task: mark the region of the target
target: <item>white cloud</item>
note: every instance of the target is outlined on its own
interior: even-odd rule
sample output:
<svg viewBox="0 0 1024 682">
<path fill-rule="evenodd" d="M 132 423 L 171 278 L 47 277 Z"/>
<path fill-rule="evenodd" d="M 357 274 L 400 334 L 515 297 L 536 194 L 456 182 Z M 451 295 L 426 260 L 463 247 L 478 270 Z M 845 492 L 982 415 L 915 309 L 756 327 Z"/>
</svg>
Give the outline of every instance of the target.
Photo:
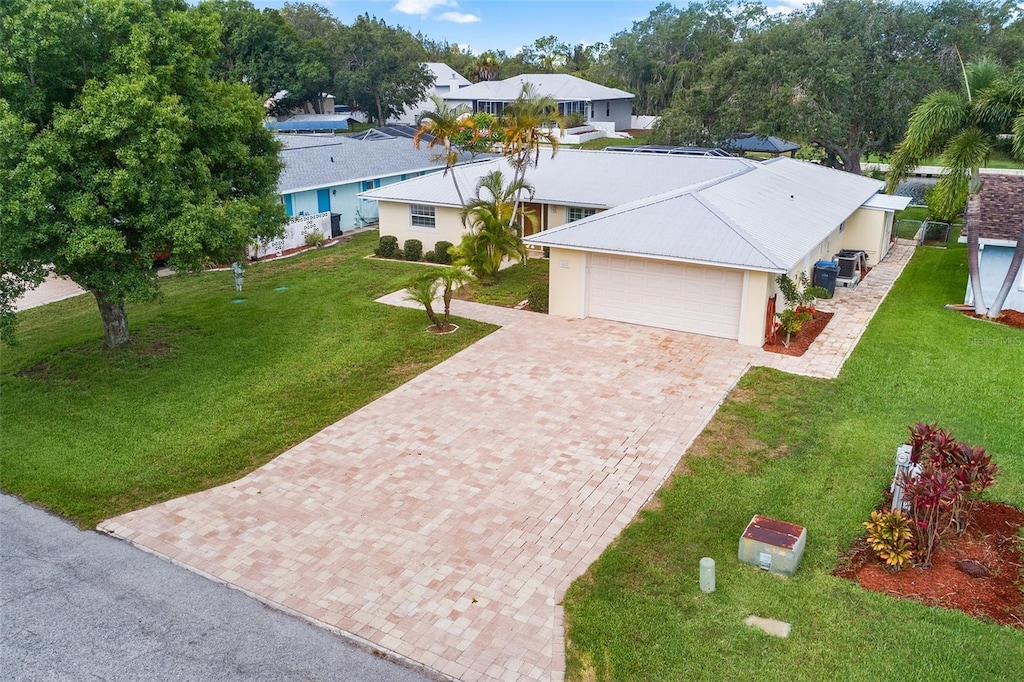
<svg viewBox="0 0 1024 682">
<path fill-rule="evenodd" d="M 392 9 L 403 14 L 416 15 L 424 17 L 431 13 L 431 11 L 438 7 L 457 7 L 455 0 L 399 0 Z"/>
<path fill-rule="evenodd" d="M 449 11 L 443 13 L 438 16 L 438 19 L 442 21 L 448 21 L 461 24 L 475 23 L 481 21 L 480 17 L 476 15 L 467 13 Z"/>
</svg>

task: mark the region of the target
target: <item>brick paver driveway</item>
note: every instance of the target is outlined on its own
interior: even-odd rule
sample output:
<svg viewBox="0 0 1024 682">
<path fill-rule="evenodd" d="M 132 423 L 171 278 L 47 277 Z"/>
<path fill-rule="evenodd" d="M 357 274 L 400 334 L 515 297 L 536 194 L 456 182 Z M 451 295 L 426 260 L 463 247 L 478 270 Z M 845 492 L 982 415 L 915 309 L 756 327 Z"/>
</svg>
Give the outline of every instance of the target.
<svg viewBox="0 0 1024 682">
<path fill-rule="evenodd" d="M 560 678 L 564 667 L 560 600 L 572 580 L 586 569 L 653 495 L 735 382 L 751 363 L 764 364 L 768 354 L 724 340 L 596 320 L 573 321 L 532 314 L 460 304 L 459 314 L 491 318 L 506 325 L 473 346 L 303 442 L 237 482 L 121 516 L 103 523 L 100 528 L 271 602 L 453 677 L 464 679 Z M 839 368 L 846 351 L 841 346 L 824 357 L 812 353 L 809 371 L 827 374 Z M 884 263 L 868 279 L 893 279 Z M 887 285 L 873 305 L 855 304 L 850 310 L 873 312 Z M 889 269 L 898 274 L 906 259 L 903 253 Z"/>
</svg>

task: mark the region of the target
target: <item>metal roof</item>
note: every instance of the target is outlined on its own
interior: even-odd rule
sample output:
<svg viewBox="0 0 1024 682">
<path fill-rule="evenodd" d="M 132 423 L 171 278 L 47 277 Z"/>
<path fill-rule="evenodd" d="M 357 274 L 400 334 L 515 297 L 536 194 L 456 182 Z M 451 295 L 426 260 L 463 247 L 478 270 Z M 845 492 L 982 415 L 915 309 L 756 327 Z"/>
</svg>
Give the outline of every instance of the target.
<svg viewBox="0 0 1024 682">
<path fill-rule="evenodd" d="M 634 98 L 633 94 L 614 88 L 604 86 L 567 74 L 523 74 L 499 81 L 485 81 L 464 87 L 450 93 L 443 93 L 444 98 L 456 101 L 482 100 L 497 101 L 513 101 L 520 95 L 524 84 L 529 83 L 533 85 L 541 96 L 549 96 L 558 101 L 584 101 L 626 99 Z"/>
<path fill-rule="evenodd" d="M 681 155 L 690 156 L 715 156 L 726 157 L 733 156 L 723 149 L 689 146 L 656 145 L 650 144 L 648 145 L 637 145 L 615 146 L 606 147 L 605 151 L 612 151 L 624 153 L 640 153 L 663 154 Z"/>
<path fill-rule="evenodd" d="M 348 117 L 340 114 L 300 114 L 277 120 L 267 120 L 264 125 L 267 129 L 284 131 L 299 130 L 322 131 L 344 130 L 348 129 Z"/>
<path fill-rule="evenodd" d="M 657 197 L 642 200 L 527 238 L 528 244 L 614 252 L 779 272 L 788 271 L 879 190 L 883 183 L 864 177 L 790 159 L 776 158 L 702 187 L 674 190 Z M 714 159 L 700 158 L 693 161 L 709 164 Z"/>
<path fill-rule="evenodd" d="M 433 75 L 434 79 L 433 85 L 449 85 L 454 84 L 461 88 L 470 85 L 470 81 L 445 63 L 437 63 L 427 62 L 423 64 Z"/>
<path fill-rule="evenodd" d="M 278 184 L 278 192 L 282 194 L 382 177 L 443 167 L 444 163 L 436 158 L 436 151 L 427 149 L 425 145 L 417 151 L 409 139 L 388 137 L 383 139 L 361 140 L 335 135 L 276 135 L 286 147 L 279 153 L 284 165 Z"/>
<path fill-rule="evenodd" d="M 552 158 L 550 150 L 542 150 L 538 166 L 527 171 L 527 179 L 535 188 L 534 202 L 607 209 L 683 187 L 696 186 L 756 167 L 754 162 L 734 157 L 692 157 L 671 155 L 623 154 L 614 152 L 561 149 Z M 361 196 L 372 199 L 436 205 L 459 206 L 459 201 L 450 176 L 430 175 L 364 192 Z M 500 170 L 510 179 L 514 171 L 504 159 L 496 159 L 457 166 L 454 171 L 464 196 L 471 196 L 478 181 L 491 170 Z"/>
<path fill-rule="evenodd" d="M 912 198 L 904 196 L 880 194 L 876 194 L 862 205 L 866 208 L 897 211 L 905 209 L 912 202 Z"/>
</svg>

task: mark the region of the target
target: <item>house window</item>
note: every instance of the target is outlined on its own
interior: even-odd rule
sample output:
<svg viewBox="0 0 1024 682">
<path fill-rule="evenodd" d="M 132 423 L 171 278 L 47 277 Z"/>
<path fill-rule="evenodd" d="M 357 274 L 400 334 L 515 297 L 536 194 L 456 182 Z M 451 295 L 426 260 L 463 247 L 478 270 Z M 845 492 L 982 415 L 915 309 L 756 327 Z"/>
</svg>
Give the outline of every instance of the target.
<svg viewBox="0 0 1024 682">
<path fill-rule="evenodd" d="M 596 209 L 591 208 L 569 207 L 567 221 L 569 223 L 577 221 L 595 215 Z"/>
<path fill-rule="evenodd" d="M 417 227 L 431 228 L 436 228 L 435 207 L 423 205 L 411 205 L 411 225 Z"/>
<path fill-rule="evenodd" d="M 506 102 L 481 100 L 477 102 L 477 111 L 482 111 L 497 116 L 501 114 L 505 106 Z"/>
<path fill-rule="evenodd" d="M 606 117 L 610 117 L 610 102 L 606 102 Z"/>
<path fill-rule="evenodd" d="M 368 191 L 372 189 L 379 188 L 381 187 L 381 183 L 380 178 L 372 181 L 368 180 L 362 182 L 362 191 Z"/>
</svg>

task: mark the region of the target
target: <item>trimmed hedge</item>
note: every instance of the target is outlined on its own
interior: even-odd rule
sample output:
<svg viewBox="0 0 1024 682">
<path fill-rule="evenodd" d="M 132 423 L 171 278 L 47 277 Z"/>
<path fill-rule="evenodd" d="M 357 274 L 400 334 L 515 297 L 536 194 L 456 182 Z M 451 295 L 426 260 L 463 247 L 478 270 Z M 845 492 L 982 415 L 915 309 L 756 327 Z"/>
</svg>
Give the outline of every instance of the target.
<svg viewBox="0 0 1024 682">
<path fill-rule="evenodd" d="M 549 287 L 547 282 L 541 284 L 537 284 L 530 288 L 527 299 L 530 311 L 541 313 L 548 313 L 549 299 Z"/>
<path fill-rule="evenodd" d="M 397 237 L 389 235 L 384 235 L 380 237 L 378 248 L 373 252 L 376 256 L 384 258 L 392 258 L 399 257 L 399 250 Z"/>
<path fill-rule="evenodd" d="M 451 264 L 452 260 L 449 250 L 454 244 L 444 240 L 436 242 L 433 253 L 436 260 L 432 261 L 441 264 Z"/>
<path fill-rule="evenodd" d="M 423 254 L 423 246 L 421 241 L 416 239 L 410 239 L 405 241 L 403 247 L 404 259 L 407 261 L 418 261 L 422 260 Z"/>
</svg>

